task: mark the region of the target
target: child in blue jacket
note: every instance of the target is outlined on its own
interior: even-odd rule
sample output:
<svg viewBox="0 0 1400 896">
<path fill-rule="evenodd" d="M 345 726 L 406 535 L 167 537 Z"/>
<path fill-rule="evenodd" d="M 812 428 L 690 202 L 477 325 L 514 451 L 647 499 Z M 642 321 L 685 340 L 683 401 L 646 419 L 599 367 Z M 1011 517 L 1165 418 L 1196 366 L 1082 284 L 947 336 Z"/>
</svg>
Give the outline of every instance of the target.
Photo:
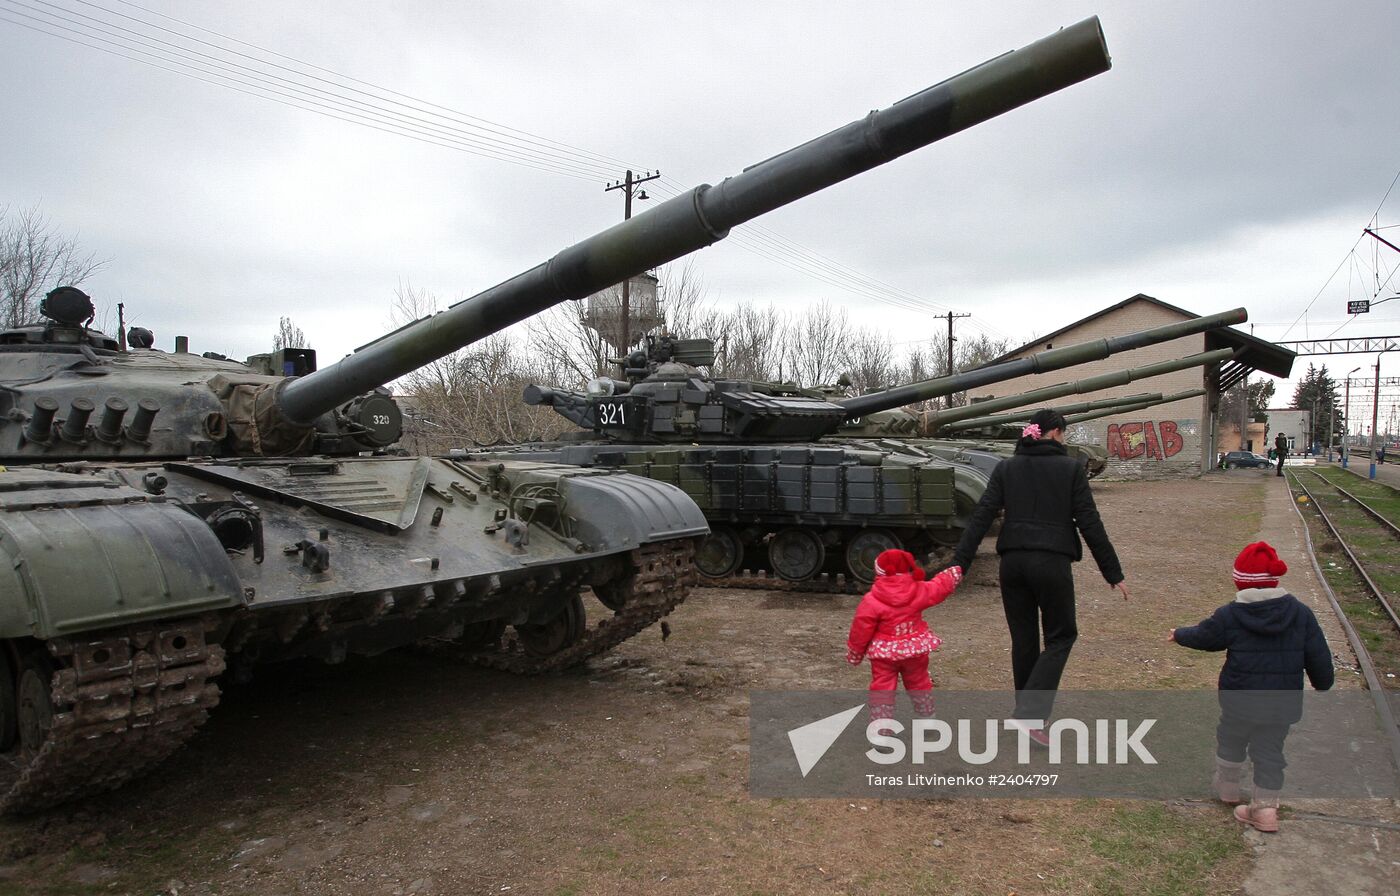
<svg viewBox="0 0 1400 896">
<path fill-rule="evenodd" d="M 1267 833 L 1278 831 L 1278 797 L 1284 781 L 1284 741 L 1292 724 L 1301 719 L 1304 673 L 1316 690 L 1327 690 L 1335 683 L 1331 651 L 1312 611 L 1278 584 L 1287 567 L 1268 543 L 1258 542 L 1245 547 L 1235 561 L 1233 573 L 1237 597 L 1198 625 L 1173 629 L 1168 639 L 1192 649 L 1228 652 L 1219 677 L 1221 716 L 1217 729 L 1217 749 L 1214 786 L 1218 798 L 1229 804 L 1241 803 L 1240 781 L 1247 753 L 1254 763 L 1254 791 L 1250 804 L 1235 806 L 1235 819 Z"/>
</svg>

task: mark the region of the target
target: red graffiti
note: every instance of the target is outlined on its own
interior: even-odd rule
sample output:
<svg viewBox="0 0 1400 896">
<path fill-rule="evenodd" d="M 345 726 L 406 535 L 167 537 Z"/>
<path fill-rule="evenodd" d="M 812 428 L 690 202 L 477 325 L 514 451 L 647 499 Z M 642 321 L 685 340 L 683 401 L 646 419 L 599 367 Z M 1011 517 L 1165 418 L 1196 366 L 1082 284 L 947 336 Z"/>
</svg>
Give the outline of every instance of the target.
<svg viewBox="0 0 1400 896">
<path fill-rule="evenodd" d="M 1111 457 L 1126 460 L 1145 458 L 1164 460 L 1177 454 L 1184 448 L 1184 439 L 1178 429 L 1176 421 L 1166 420 L 1156 424 L 1152 421 L 1109 425 L 1106 437 L 1108 451 Z"/>
<path fill-rule="evenodd" d="M 1159 423 L 1159 427 L 1164 456 L 1169 457 L 1174 456 L 1184 448 L 1184 438 L 1178 431 L 1176 420 L 1164 420 Z"/>
<path fill-rule="evenodd" d="M 1145 443 L 1142 423 L 1132 423 L 1130 424 L 1111 424 L 1108 431 L 1108 438 L 1110 455 L 1122 459 L 1133 459 L 1144 456 L 1145 450 Z"/>
</svg>

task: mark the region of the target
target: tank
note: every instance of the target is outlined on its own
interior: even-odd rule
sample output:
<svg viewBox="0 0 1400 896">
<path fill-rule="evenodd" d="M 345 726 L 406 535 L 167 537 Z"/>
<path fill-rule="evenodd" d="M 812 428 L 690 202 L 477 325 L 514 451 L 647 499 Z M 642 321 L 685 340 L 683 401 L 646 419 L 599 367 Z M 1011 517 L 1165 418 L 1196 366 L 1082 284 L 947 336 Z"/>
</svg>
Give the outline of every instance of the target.
<svg viewBox="0 0 1400 896">
<path fill-rule="evenodd" d="M 694 544 L 708 531 L 703 515 L 681 488 L 654 479 L 522 459 L 414 457 L 396 447 L 403 416 L 384 384 L 562 301 L 578 299 L 712 244 L 736 225 L 1109 68 L 1101 28 L 1092 18 L 757 164 L 713 187 L 706 184 L 564 250 L 547 261 L 440 313 L 402 327 L 321 370 L 311 350 L 287 349 L 239 363 L 212 352 L 195 355 L 181 336 L 173 352 L 157 351 L 150 332 L 132 329 L 129 347 L 90 327 L 92 301 L 73 286 L 54 289 L 43 303 L 45 322 L 0 333 L 0 549 L 6 562 L 0 609 L 0 812 L 26 811 L 120 784 L 158 764 L 195 731 L 218 700 L 220 675 L 295 656 L 331 661 L 420 642 L 450 645 L 482 664 L 519 672 L 556 670 L 608 649 L 663 616 L 684 598 L 694 578 Z M 611 613 L 589 628 L 581 595 L 588 588 Z"/>
<path fill-rule="evenodd" d="M 950 446 L 907 435 L 857 438 L 846 429 L 903 405 L 1038 372 L 1053 371 L 1246 320 L 1243 308 L 1139 332 L 1048 350 L 1023 359 L 846 399 L 798 385 L 713 379 L 697 369 L 714 361 L 710 340 L 657 337 L 622 361 L 625 379 L 595 378 L 583 392 L 536 385 L 526 387 L 525 401 L 549 406 L 584 430 L 563 441 L 494 448 L 496 455 L 624 470 L 678 485 L 699 503 L 712 529 L 696 556 L 703 576 L 719 580 L 744 568 L 744 555 L 762 546 L 769 571 L 783 579 L 800 583 L 835 574 L 857 584 L 872 581 L 874 557 L 882 550 L 899 546 L 919 554 L 956 542 L 995 465 L 1008 452 L 1004 445 Z M 1124 381 L 1218 361 L 1233 352 L 1224 350 L 1108 375 Z"/>
</svg>

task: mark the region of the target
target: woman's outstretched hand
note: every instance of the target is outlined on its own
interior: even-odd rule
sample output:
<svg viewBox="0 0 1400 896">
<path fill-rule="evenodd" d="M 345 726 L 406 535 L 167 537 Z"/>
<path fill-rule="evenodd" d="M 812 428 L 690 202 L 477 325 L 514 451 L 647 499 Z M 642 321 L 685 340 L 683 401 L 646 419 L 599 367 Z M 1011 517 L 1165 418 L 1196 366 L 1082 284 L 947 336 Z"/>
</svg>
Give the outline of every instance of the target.
<svg viewBox="0 0 1400 896">
<path fill-rule="evenodd" d="M 1110 587 L 1121 592 L 1122 596 L 1125 601 L 1129 599 L 1129 592 L 1125 581 L 1122 581 Z"/>
</svg>

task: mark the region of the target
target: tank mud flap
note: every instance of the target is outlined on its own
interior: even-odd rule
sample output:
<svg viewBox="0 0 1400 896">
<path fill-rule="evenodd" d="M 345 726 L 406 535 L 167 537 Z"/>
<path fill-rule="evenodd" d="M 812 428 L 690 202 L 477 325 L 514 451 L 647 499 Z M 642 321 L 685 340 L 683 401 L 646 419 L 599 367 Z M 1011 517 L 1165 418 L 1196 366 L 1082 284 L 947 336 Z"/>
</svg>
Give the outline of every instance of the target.
<svg viewBox="0 0 1400 896">
<path fill-rule="evenodd" d="M 42 639 L 152 620 L 188 617 L 203 612 L 240 607 L 245 602 L 241 582 L 222 544 L 204 521 L 174 504 L 127 499 L 127 489 L 73 489 L 53 504 L 25 512 L 0 513 L 0 555 L 10 572 L 0 584 L 25 596 L 16 607 L 27 605 L 28 618 L 0 615 L 0 638 L 30 636 Z M 84 500 L 90 492 L 102 496 L 103 504 Z"/>
</svg>

